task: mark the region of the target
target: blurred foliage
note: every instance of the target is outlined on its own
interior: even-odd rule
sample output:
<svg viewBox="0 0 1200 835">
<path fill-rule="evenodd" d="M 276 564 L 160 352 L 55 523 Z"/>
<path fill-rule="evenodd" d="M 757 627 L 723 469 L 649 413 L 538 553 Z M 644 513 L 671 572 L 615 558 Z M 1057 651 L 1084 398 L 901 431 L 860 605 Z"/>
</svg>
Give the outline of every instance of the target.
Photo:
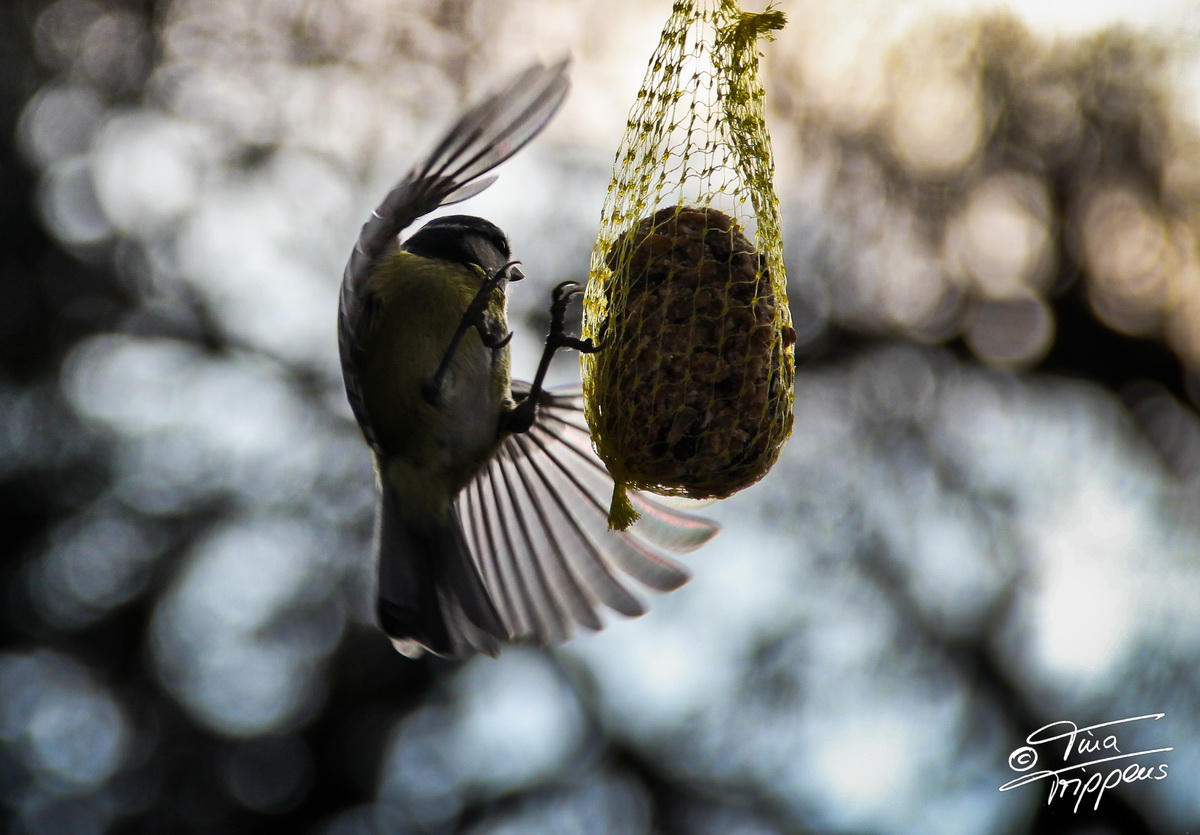
<svg viewBox="0 0 1200 835">
<path fill-rule="evenodd" d="M 1200 826 L 1197 525 L 1199 321 L 1197 134 L 1176 94 L 1177 45 L 1128 28 L 1049 37 L 1008 16 L 930 19 L 882 43 L 852 19 L 799 13 L 768 55 L 774 145 L 799 161 L 779 180 L 795 323 L 802 340 L 794 439 L 763 485 L 715 509 L 727 531 L 696 559 L 692 586 L 655 602 L 651 615 L 548 652 L 519 649 L 464 665 L 399 659 L 369 623 L 366 595 L 372 476 L 337 380 L 332 318 L 343 256 L 364 213 L 472 89 L 529 58 L 512 44 L 544 39 L 581 53 L 573 107 L 548 135 L 471 208 L 506 227 L 533 276 L 549 284 L 583 276 L 613 149 L 591 135 L 607 121 L 619 132 L 627 100 L 614 92 L 638 31 L 651 43 L 667 10 L 628 0 L 592 4 L 261 0 L 32 0 L 0 6 L 0 286 L 0 524 L 6 535 L 0 589 L 0 816 L 11 833 L 198 832 L 737 832 L 1170 833 Z M 1108 792 L 1098 810 L 1049 807 L 1035 790 L 1001 793 L 1008 753 L 1035 727 L 1067 716 L 1080 724 L 1160 711 L 1168 716 L 1130 744 L 1175 745 L 1169 780 Z M 514 298 L 516 321 L 538 321 L 538 290 Z"/>
<path fill-rule="evenodd" d="M 1117 26 L 1083 37 L 1039 36 L 1009 13 L 978 18 L 938 20 L 891 48 L 868 81 L 856 76 L 840 83 L 858 83 L 857 96 L 822 93 L 823 75 L 807 71 L 804 59 L 780 67 L 777 99 L 803 139 L 808 169 L 827 180 L 818 186 L 832 246 L 853 251 L 836 255 L 821 283 L 819 306 L 835 324 L 857 334 L 896 334 L 924 342 L 950 341 L 987 364 L 1020 370 L 1035 367 L 1094 380 L 1122 394 L 1177 473 L 1193 473 L 1200 461 L 1192 410 L 1198 398 L 1200 316 L 1200 135 L 1174 88 L 1184 44 Z"/>
</svg>

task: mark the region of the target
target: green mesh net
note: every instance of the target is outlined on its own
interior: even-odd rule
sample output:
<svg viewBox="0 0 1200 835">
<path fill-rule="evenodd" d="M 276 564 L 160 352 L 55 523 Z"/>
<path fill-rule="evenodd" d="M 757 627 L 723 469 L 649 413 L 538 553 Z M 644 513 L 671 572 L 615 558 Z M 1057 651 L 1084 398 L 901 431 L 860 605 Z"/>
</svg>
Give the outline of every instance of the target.
<svg viewBox="0 0 1200 835">
<path fill-rule="evenodd" d="M 603 344 L 599 353 L 582 355 L 586 411 L 596 447 L 616 481 L 609 525 L 622 530 L 637 517 L 625 493 L 628 488 L 696 498 L 723 498 L 759 480 L 774 463 L 792 427 L 795 334 L 787 305 L 778 204 L 772 183 L 773 161 L 763 114 L 763 91 L 758 78 L 758 39 L 785 24 L 782 12 L 742 13 L 732 0 L 677 0 L 652 58 L 618 151 L 593 254 L 584 306 L 583 334 Z"/>
</svg>

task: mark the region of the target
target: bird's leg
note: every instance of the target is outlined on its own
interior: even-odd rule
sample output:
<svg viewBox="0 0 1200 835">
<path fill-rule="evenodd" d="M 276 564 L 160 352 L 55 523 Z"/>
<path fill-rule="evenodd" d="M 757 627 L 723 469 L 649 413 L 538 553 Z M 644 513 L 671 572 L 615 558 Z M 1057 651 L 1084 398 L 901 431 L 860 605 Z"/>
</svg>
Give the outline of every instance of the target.
<svg viewBox="0 0 1200 835">
<path fill-rule="evenodd" d="M 583 290 L 577 282 L 565 281 L 556 286 L 552 291 L 551 320 L 550 329 L 536 374 L 528 395 L 503 416 L 501 428 L 505 431 L 515 433 L 525 432 L 532 426 L 537 405 L 543 393 L 543 385 L 545 377 L 555 353 L 561 348 L 573 348 L 583 353 L 595 353 L 603 347 L 594 343 L 591 339 L 582 339 L 568 336 L 565 331 L 564 318 L 568 303 Z"/>
<path fill-rule="evenodd" d="M 492 293 L 504 280 L 517 281 L 524 277 L 514 261 L 502 266 L 484 279 L 479 289 L 464 313 L 438 368 L 433 375 L 422 387 L 422 394 L 426 401 L 432 404 L 440 402 L 444 380 L 461 339 L 471 327 L 476 328 L 483 344 L 493 350 L 506 346 L 513 336 L 511 331 L 505 335 L 496 318 L 487 312 Z"/>
</svg>

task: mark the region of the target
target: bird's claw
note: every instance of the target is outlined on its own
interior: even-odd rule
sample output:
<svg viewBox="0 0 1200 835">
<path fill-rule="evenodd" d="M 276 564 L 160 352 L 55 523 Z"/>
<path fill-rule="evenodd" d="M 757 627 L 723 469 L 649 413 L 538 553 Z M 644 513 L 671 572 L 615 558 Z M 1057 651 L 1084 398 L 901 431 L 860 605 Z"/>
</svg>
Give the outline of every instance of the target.
<svg viewBox="0 0 1200 835">
<path fill-rule="evenodd" d="M 554 355 L 561 348 L 573 348 L 585 353 L 594 353 L 602 348 L 591 340 L 567 336 L 565 325 L 565 314 L 570 301 L 584 290 L 575 281 L 563 281 L 552 289 L 551 324 L 537 372 L 528 395 L 507 414 L 502 426 L 504 430 L 513 433 L 525 432 L 533 425 L 537 404 L 542 400 L 544 379 Z"/>
<path fill-rule="evenodd" d="M 445 376 L 462 337 L 471 327 L 475 328 L 483 345 L 494 350 L 506 347 L 514 334 L 510 331 L 505 333 L 497 318 L 488 311 L 492 293 L 505 281 L 519 281 L 525 276 L 517 267 L 518 261 L 510 261 L 485 277 L 475 295 L 464 312 L 457 329 L 438 368 L 432 377 L 422 385 L 422 395 L 427 402 L 433 405 L 440 403 Z"/>
<path fill-rule="evenodd" d="M 505 280 L 512 282 L 522 280 L 525 274 L 518 268 L 519 261 L 511 261 L 500 267 L 486 278 L 468 310 L 468 314 L 474 314 L 474 324 L 484 345 L 489 348 L 498 350 L 508 345 L 514 335 L 512 331 L 504 332 L 498 320 L 485 310 L 490 301 L 491 292 Z"/>
<path fill-rule="evenodd" d="M 504 335 L 498 320 L 487 311 L 493 291 L 505 280 L 514 281 L 521 280 L 525 275 L 516 267 L 519 262 L 513 261 L 505 264 L 484 279 L 479 289 L 464 313 L 460 330 L 474 326 L 485 346 L 496 349 L 508 344 L 512 337 L 511 331 Z"/>
<path fill-rule="evenodd" d="M 499 349 L 507 346 L 513 337 L 512 330 L 505 333 L 498 320 L 489 314 L 484 314 L 479 321 L 473 323 L 477 330 L 484 346 L 493 349 Z"/>
<path fill-rule="evenodd" d="M 552 295 L 550 331 L 547 340 L 547 349 L 572 348 L 583 353 L 595 353 L 603 346 L 595 344 L 591 339 L 584 339 L 567 336 L 565 330 L 565 312 L 571 300 L 582 293 L 583 289 L 578 282 L 564 281 L 553 288 Z"/>
<path fill-rule="evenodd" d="M 552 306 L 565 308 L 570 299 L 582 293 L 583 289 L 578 282 L 570 280 L 562 281 L 552 289 Z"/>
</svg>

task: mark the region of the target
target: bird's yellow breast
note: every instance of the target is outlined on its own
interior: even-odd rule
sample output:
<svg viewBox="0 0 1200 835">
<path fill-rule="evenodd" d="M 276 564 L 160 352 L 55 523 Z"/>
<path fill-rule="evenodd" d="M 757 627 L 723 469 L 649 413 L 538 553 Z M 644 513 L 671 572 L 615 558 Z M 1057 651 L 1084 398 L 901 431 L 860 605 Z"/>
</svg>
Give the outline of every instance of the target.
<svg viewBox="0 0 1200 835">
<path fill-rule="evenodd" d="M 510 387 L 507 347 L 498 350 L 485 347 L 474 327 L 466 333 L 455 352 L 439 398 L 431 403 L 421 390 L 433 378 L 466 311 L 482 284 L 482 269 L 399 252 L 380 265 L 368 281 L 367 291 L 373 300 L 366 329 L 362 374 L 364 407 L 382 450 L 410 461 L 414 466 L 447 472 L 453 480 L 465 483 L 496 445 L 500 415 Z M 499 287 L 494 292 L 487 311 L 505 328 L 505 295 Z"/>
</svg>

